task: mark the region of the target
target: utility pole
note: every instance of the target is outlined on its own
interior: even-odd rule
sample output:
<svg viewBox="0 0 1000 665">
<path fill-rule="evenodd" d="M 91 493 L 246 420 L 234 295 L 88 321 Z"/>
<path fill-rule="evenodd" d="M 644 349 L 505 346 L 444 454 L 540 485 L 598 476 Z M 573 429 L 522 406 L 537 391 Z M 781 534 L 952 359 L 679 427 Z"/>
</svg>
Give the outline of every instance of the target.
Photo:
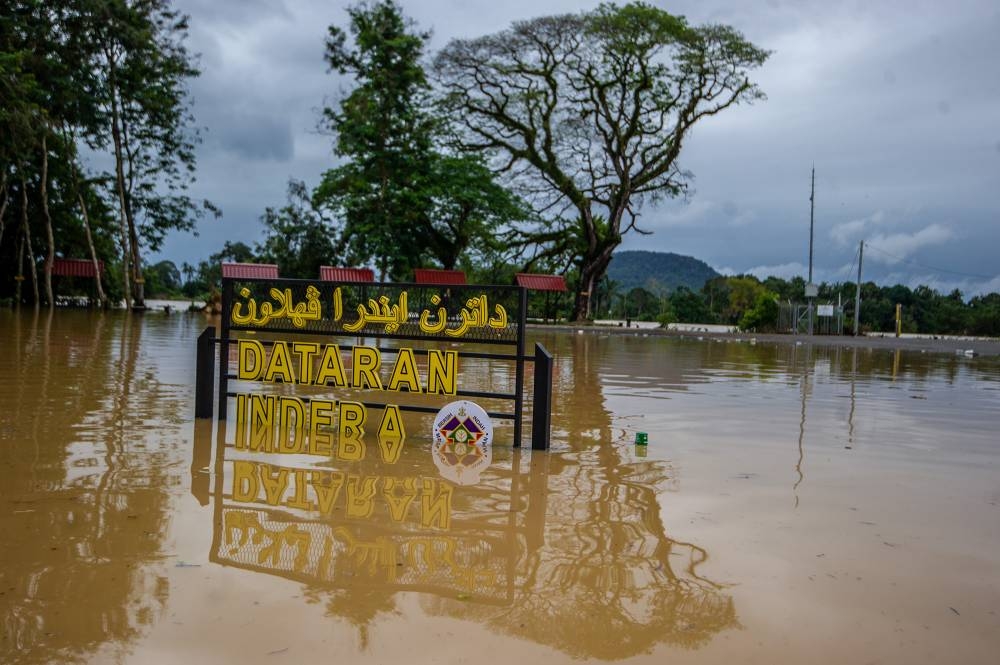
<svg viewBox="0 0 1000 665">
<path fill-rule="evenodd" d="M 842 292 L 842 291 L 838 289 L 837 316 L 838 323 L 837 328 L 837 334 L 842 336 L 843 332 L 842 326 L 843 322 Z"/>
<path fill-rule="evenodd" d="M 817 294 L 817 289 L 813 282 L 813 248 L 814 226 L 814 205 L 815 183 L 815 168 L 813 165 L 811 180 L 810 207 L 810 225 L 809 248 L 809 259 L 808 278 L 806 288 L 808 319 L 808 334 L 813 336 L 814 314 L 814 299 Z"/>
<path fill-rule="evenodd" d="M 861 290 L 862 268 L 864 241 L 861 239 L 859 249 L 858 268 L 855 303 L 854 322 L 854 337 L 858 336 L 859 329 L 861 298 Z"/>
</svg>

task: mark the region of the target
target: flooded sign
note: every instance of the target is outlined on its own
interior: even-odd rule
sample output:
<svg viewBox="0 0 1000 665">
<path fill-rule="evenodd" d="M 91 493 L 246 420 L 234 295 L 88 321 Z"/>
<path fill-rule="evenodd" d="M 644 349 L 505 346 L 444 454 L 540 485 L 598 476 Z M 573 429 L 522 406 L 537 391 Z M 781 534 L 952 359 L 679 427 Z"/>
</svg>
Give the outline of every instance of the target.
<svg viewBox="0 0 1000 665">
<path fill-rule="evenodd" d="M 199 373 L 196 416 L 212 416 L 211 393 L 211 341 L 219 344 L 219 419 L 226 419 L 230 399 L 235 401 L 237 441 L 264 451 L 326 455 L 332 452 L 331 430 L 335 429 L 341 450 L 374 433 L 380 442 L 405 439 L 406 433 L 401 411 L 437 414 L 434 398 L 469 397 L 486 400 L 482 418 L 513 422 L 512 444 L 519 447 L 522 436 L 526 363 L 534 363 L 534 418 L 532 424 L 532 447 L 547 448 L 551 381 L 551 356 L 538 344 L 533 357 L 525 355 L 526 290 L 521 287 L 501 286 L 388 284 L 228 277 L 223 279 L 221 335 L 215 341 L 204 334 L 199 341 Z M 465 362 L 472 360 L 502 367 L 505 371 L 478 373 L 492 380 L 498 375 L 512 379 L 510 387 L 489 390 L 462 380 Z M 261 392 L 253 384 L 281 385 L 280 394 Z M 231 390 L 231 382 L 239 382 L 239 389 Z"/>
</svg>

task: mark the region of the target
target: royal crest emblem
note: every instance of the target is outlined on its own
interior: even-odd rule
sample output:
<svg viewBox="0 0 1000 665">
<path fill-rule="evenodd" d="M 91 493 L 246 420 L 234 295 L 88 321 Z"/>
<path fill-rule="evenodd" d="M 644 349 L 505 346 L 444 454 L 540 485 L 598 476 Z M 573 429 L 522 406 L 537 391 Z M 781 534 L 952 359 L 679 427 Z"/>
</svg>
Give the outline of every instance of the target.
<svg viewBox="0 0 1000 665">
<path fill-rule="evenodd" d="M 482 470 L 489 466 L 492 457 L 491 448 L 493 429 L 490 419 L 483 409 L 474 403 L 463 400 L 446 405 L 438 414 L 434 421 L 433 444 L 432 453 L 435 464 L 444 477 L 459 484 L 466 485 L 477 483 Z"/>
</svg>

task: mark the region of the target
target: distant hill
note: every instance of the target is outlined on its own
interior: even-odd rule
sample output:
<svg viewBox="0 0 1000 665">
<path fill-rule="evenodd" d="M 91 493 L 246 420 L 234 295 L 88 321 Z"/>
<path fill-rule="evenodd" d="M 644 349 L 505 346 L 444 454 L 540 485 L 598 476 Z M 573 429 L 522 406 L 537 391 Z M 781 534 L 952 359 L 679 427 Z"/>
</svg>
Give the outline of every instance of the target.
<svg viewBox="0 0 1000 665">
<path fill-rule="evenodd" d="M 655 293 L 667 289 L 671 291 L 682 285 L 696 291 L 700 290 L 706 281 L 719 276 L 715 270 L 702 261 L 692 257 L 669 253 L 642 251 L 623 251 L 614 253 L 607 273 L 609 278 L 619 283 L 620 289 L 627 290 L 637 287 L 643 287 Z"/>
</svg>

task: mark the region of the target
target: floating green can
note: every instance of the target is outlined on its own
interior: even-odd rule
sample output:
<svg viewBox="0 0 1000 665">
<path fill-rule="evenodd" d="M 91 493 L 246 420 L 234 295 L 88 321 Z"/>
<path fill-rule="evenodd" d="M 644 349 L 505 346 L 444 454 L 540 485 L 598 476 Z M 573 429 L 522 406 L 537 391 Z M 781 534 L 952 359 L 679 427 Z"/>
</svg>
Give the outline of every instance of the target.
<svg viewBox="0 0 1000 665">
<path fill-rule="evenodd" d="M 636 432 L 635 437 L 635 444 L 637 445 L 644 446 L 648 444 L 648 436 L 646 432 Z"/>
</svg>

